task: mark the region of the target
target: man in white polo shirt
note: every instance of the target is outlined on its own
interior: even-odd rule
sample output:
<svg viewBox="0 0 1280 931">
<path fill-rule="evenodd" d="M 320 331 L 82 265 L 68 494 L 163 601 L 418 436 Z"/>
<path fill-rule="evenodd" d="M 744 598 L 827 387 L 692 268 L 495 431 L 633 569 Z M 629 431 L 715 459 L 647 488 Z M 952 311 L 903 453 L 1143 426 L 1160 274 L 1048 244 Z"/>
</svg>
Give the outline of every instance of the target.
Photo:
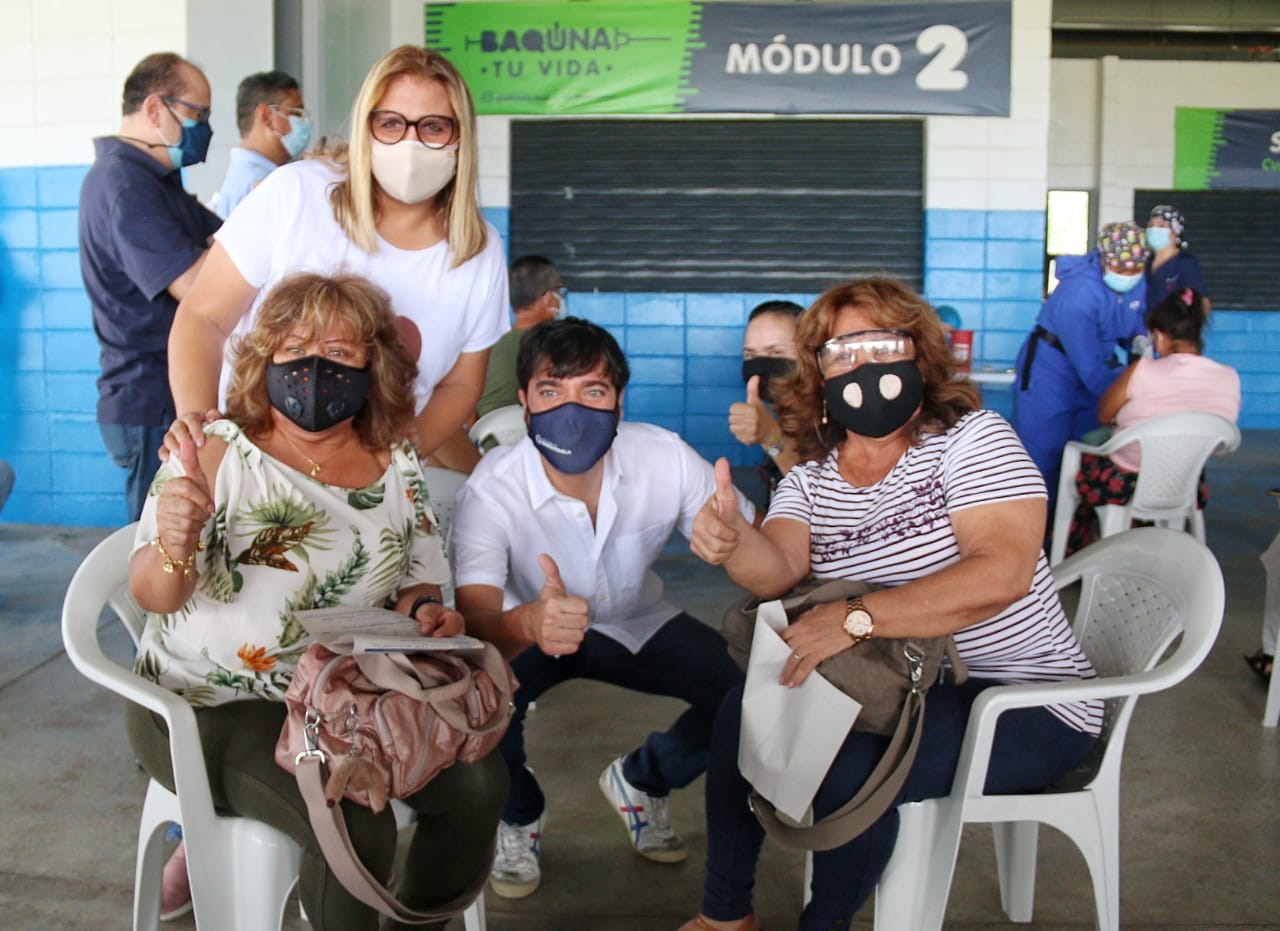
<svg viewBox="0 0 1280 931">
<path fill-rule="evenodd" d="M 670 826 L 666 812 L 669 790 L 687 785 L 703 772 L 713 719 L 724 694 L 743 679 L 718 632 L 663 600 L 663 584 L 651 567 L 675 528 L 688 537 L 695 515 L 715 491 L 714 468 L 674 433 L 651 425 L 618 422 L 630 369 L 617 343 L 604 328 L 570 316 L 541 324 L 527 332 L 516 359 L 520 401 L 530 422 L 529 437 L 487 453 L 458 496 L 452 534 L 458 607 L 467 618 L 469 632 L 499 645 L 510 658 L 519 683 L 514 719 L 500 746 L 511 775 L 511 788 L 501 825 L 491 883 L 496 893 L 513 899 L 531 894 L 540 882 L 538 855 L 546 802 L 523 752 L 523 722 L 527 706 L 555 684 L 580 677 L 681 699 L 690 705 L 665 732 L 652 732 L 637 749 L 613 761 L 600 776 L 600 788 L 626 826 L 635 851 L 657 862 L 678 862 L 688 857 L 684 841 Z M 752 505 L 738 495 L 745 519 L 754 519 Z"/>
</svg>

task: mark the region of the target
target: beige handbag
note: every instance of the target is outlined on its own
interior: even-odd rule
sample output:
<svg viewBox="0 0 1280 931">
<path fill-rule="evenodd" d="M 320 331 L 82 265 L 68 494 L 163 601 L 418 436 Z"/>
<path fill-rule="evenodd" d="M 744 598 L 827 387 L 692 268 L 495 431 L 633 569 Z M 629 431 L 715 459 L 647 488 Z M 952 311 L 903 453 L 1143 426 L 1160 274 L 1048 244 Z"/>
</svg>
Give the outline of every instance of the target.
<svg viewBox="0 0 1280 931">
<path fill-rule="evenodd" d="M 916 756 L 924 717 L 926 692 L 939 678 L 946 658 L 956 683 L 965 681 L 968 673 L 956 650 L 953 637 L 899 639 L 873 637 L 822 662 L 816 671 L 863 706 L 852 729 L 891 737 L 890 745 L 863 787 L 844 806 L 809 827 L 782 821 L 771 803 L 753 790 L 751 798 L 752 809 L 769 834 L 786 846 L 812 850 L 831 850 L 857 837 L 888 810 L 900 792 Z M 817 605 L 861 595 L 875 589 L 866 582 L 807 579 L 780 600 L 790 622 Z M 760 600 L 749 596 L 728 609 L 721 627 L 733 658 L 745 668 Z"/>
</svg>

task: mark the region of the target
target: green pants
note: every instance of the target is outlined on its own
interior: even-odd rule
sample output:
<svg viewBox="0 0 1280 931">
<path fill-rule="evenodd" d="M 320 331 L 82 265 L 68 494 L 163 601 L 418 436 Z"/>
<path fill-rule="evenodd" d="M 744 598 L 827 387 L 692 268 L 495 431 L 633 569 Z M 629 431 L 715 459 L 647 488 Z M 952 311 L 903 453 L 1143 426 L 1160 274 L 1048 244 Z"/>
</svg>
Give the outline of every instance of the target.
<svg viewBox="0 0 1280 931">
<path fill-rule="evenodd" d="M 219 811 L 251 818 L 276 828 L 298 843 L 303 852 L 298 894 L 315 931 L 376 931 L 379 915 L 350 895 L 332 874 L 316 841 L 294 776 L 277 766 L 273 752 L 286 715 L 284 703 L 249 699 L 195 711 L 214 804 Z M 474 764 L 457 764 L 444 770 L 421 791 L 403 801 L 418 812 L 418 822 L 407 856 L 398 895 L 407 906 L 422 909 L 450 900 L 491 867 L 491 849 L 509 781 L 501 756 L 495 753 Z M 391 872 L 398 833 L 390 807 L 379 814 L 345 799 L 341 802 L 354 850 L 371 873 L 385 882 Z M 172 791 L 174 786 L 167 730 L 162 719 L 130 703 L 125 716 L 132 748 L 151 776 Z M 443 928 L 443 923 L 412 927 Z"/>
</svg>

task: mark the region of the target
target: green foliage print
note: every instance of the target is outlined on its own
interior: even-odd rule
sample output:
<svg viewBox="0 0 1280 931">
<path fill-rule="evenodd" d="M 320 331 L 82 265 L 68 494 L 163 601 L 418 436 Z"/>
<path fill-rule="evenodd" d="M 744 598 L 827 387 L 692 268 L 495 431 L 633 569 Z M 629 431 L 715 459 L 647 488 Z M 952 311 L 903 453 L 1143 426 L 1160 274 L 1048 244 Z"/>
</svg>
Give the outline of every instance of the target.
<svg viewBox="0 0 1280 931">
<path fill-rule="evenodd" d="M 380 506 L 385 498 L 385 482 L 380 482 L 360 489 L 353 489 L 348 491 L 347 498 L 348 503 L 354 510 L 369 510 Z"/>
<path fill-rule="evenodd" d="M 203 569 L 199 581 L 200 590 L 211 599 L 225 603 L 231 602 L 238 588 L 235 582 L 227 533 L 226 504 L 219 504 L 215 512 L 207 534 Z"/>
<path fill-rule="evenodd" d="M 250 546 L 234 559 L 242 565 L 262 565 L 289 571 L 299 571 L 297 566 L 284 555 L 292 551 L 309 562 L 308 546 L 318 550 L 328 550 L 332 544 L 333 529 L 328 526 L 329 517 L 321 508 L 307 501 L 293 487 L 279 486 L 264 500 L 245 508 L 242 515 L 247 528 L 259 527 Z"/>
<path fill-rule="evenodd" d="M 413 518 L 408 518 L 400 532 L 392 528 L 385 528 L 381 531 L 378 550 L 378 560 L 368 582 L 369 588 L 375 592 L 384 592 L 389 596 L 395 593 L 401 586 L 408 573 L 412 561 L 415 526 Z"/>
</svg>

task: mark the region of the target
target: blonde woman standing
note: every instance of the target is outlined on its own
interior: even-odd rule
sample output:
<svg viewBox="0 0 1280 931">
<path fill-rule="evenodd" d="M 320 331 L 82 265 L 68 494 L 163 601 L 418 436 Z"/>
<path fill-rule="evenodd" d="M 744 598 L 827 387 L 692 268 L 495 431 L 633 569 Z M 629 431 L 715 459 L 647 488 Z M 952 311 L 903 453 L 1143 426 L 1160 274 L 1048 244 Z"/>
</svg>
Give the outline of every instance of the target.
<svg viewBox="0 0 1280 931">
<path fill-rule="evenodd" d="M 227 374 L 222 355 L 228 337 L 248 330 L 267 288 L 291 272 L 349 273 L 364 276 L 389 293 L 405 342 L 417 364 L 414 435 L 422 454 L 430 454 L 472 414 L 482 389 L 489 347 L 508 329 L 506 263 L 498 232 L 482 218 L 477 201 L 477 143 L 473 102 L 462 76 L 444 57 L 422 47 L 401 46 L 384 55 L 369 72 L 353 105 L 349 143 L 328 157 L 297 162 L 275 171 L 243 201 L 217 236 L 201 275 L 179 307 L 170 338 L 170 381 L 179 415 L 198 418 L 219 403 L 219 372 L 225 389 Z M 189 432 L 199 444 L 199 431 L 176 427 L 177 439 Z"/>
</svg>

